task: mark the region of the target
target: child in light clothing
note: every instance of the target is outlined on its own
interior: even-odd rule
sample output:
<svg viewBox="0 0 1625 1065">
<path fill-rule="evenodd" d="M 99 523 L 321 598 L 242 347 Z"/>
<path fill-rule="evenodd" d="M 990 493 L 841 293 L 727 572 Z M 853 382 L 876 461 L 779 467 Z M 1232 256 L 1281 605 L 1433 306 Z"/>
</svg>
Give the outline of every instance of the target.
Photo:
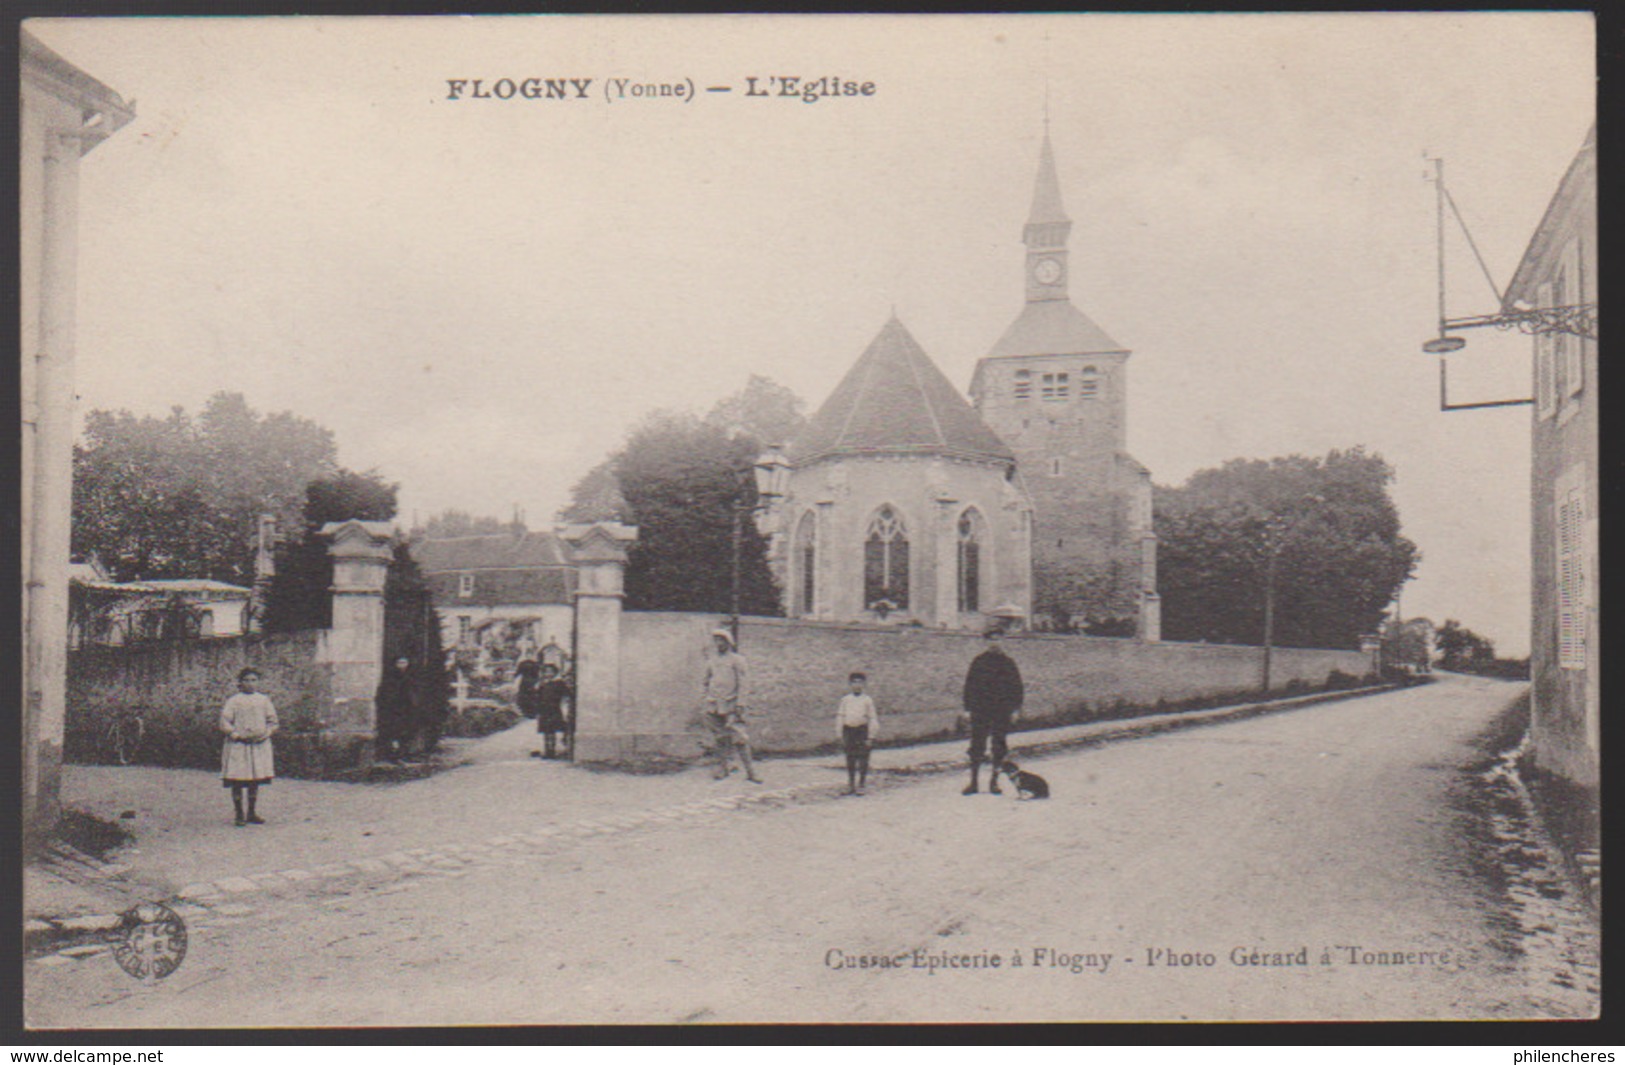
<svg viewBox="0 0 1625 1065">
<path fill-rule="evenodd" d="M 232 793 L 236 826 L 265 824 L 256 809 L 259 786 L 270 784 L 274 777 L 272 734 L 280 727 L 272 700 L 256 690 L 260 676 L 257 670 L 245 667 L 238 675 L 238 692 L 228 699 L 221 711 L 219 727 L 226 737 L 222 754 L 222 782 Z M 246 818 L 243 801 L 245 790 L 247 798 Z"/>
<path fill-rule="evenodd" d="M 844 749 L 849 782 L 846 794 L 863 794 L 869 766 L 869 755 L 871 744 L 878 734 L 879 722 L 878 715 L 873 699 L 865 693 L 866 675 L 861 672 L 854 672 L 849 675 L 850 692 L 839 700 L 836 716 L 836 731 Z"/>
</svg>

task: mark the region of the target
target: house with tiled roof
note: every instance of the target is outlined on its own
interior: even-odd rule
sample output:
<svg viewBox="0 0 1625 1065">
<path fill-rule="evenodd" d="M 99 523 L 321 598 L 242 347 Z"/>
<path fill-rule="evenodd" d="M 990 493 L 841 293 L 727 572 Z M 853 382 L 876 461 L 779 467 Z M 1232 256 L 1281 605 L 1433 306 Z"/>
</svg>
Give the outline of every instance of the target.
<svg viewBox="0 0 1625 1065">
<path fill-rule="evenodd" d="M 117 583 L 94 558 L 86 562 L 70 563 L 68 647 L 75 650 L 87 646 L 121 646 L 167 639 L 200 639 L 235 636 L 246 633 L 251 589 L 210 579 L 164 579 Z"/>
<path fill-rule="evenodd" d="M 789 447 L 789 487 L 766 524 L 776 534 L 773 553 L 789 616 L 839 621 L 894 620 L 952 629 L 982 626 L 990 615 L 1028 619 L 1043 627 L 1106 623 L 1148 639 L 1159 638 L 1150 473 L 1125 451 L 1126 361 L 1130 353 L 1072 303 L 1068 289 L 1068 242 L 1071 224 L 1062 203 L 1052 148 L 1045 134 L 1030 213 L 1024 229 L 1026 303 L 1015 321 L 976 367 L 968 403 L 894 314 Z"/>
<path fill-rule="evenodd" d="M 445 647 L 474 647 L 501 625 L 508 632 L 518 632 L 518 642 L 533 650 L 552 645 L 566 649 L 570 643 L 573 598 L 577 574 L 561 541 L 549 532 L 523 531 L 420 540 L 413 545 L 413 554 L 430 588 L 442 628 L 442 642 Z"/>
</svg>

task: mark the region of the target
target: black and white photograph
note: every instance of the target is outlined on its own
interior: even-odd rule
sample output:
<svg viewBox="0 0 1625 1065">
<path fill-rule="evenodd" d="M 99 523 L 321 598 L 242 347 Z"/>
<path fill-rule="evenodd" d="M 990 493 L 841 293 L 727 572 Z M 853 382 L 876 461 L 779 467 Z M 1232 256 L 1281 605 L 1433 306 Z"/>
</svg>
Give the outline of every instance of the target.
<svg viewBox="0 0 1625 1065">
<path fill-rule="evenodd" d="M 797 1024 L 1590 1020 L 1601 1014 L 1596 27 L 1588 11 L 1446 13 L 54 17 L 20 23 L 22 783 L 22 1020 L 29 1031 Z"/>
</svg>

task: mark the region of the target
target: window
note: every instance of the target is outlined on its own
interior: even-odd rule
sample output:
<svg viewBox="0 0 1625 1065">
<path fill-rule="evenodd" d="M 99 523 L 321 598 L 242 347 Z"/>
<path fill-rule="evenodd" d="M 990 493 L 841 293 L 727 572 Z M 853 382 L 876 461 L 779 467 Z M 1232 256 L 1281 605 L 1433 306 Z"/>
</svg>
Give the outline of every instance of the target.
<svg viewBox="0 0 1625 1065">
<path fill-rule="evenodd" d="M 969 509 L 959 520 L 958 531 L 958 608 L 961 613 L 977 613 L 980 609 L 981 568 L 980 563 L 981 534 L 980 527 L 982 523 L 979 513 Z"/>
<path fill-rule="evenodd" d="M 473 596 L 475 585 L 475 578 L 473 574 L 459 574 L 458 596 L 464 598 Z"/>
<path fill-rule="evenodd" d="M 1082 399 L 1096 399 L 1100 393 L 1100 375 L 1094 367 L 1086 367 L 1080 375 L 1078 383 L 1078 396 Z"/>
<path fill-rule="evenodd" d="M 1557 582 L 1559 635 L 1559 666 L 1566 669 L 1584 669 L 1586 665 L 1586 620 L 1588 597 L 1585 576 L 1585 511 L 1583 486 L 1575 485 L 1560 491 L 1557 500 Z"/>
<path fill-rule="evenodd" d="M 1050 476 L 1061 476 L 1063 469 L 1062 459 L 1059 457 L 1051 458 L 1050 471 Z"/>
<path fill-rule="evenodd" d="M 800 567 L 798 590 L 799 597 L 793 608 L 793 616 L 813 616 L 816 606 L 816 514 L 809 510 L 801 519 L 797 527 L 795 555 L 796 564 Z"/>
<path fill-rule="evenodd" d="M 865 544 L 864 571 L 864 604 L 871 611 L 881 602 L 889 603 L 887 610 L 907 610 L 909 603 L 909 546 L 906 530 L 899 516 L 890 505 L 882 507 L 870 523 Z"/>
<path fill-rule="evenodd" d="M 466 645 L 469 643 L 471 634 L 471 616 L 463 615 L 457 617 L 458 625 L 458 645 Z"/>
<path fill-rule="evenodd" d="M 1058 401 L 1067 399 L 1069 395 L 1069 375 L 1064 372 L 1042 374 L 1040 383 L 1042 399 L 1050 401 Z"/>
<path fill-rule="evenodd" d="M 1031 372 L 1026 370 L 1020 370 L 1014 374 L 1014 397 L 1018 400 L 1025 400 L 1030 398 L 1032 389 Z"/>
</svg>

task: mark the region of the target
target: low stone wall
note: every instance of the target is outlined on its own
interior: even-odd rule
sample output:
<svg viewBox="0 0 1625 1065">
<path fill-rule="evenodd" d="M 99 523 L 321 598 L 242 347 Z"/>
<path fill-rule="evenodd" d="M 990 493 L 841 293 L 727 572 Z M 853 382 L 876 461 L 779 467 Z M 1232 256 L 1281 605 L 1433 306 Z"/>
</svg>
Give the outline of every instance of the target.
<svg viewBox="0 0 1625 1065">
<path fill-rule="evenodd" d="M 966 668 L 984 644 L 978 634 L 901 627 L 750 618 L 741 620 L 740 643 L 748 667 L 748 724 L 755 746 L 767 752 L 803 752 L 834 744 L 833 712 L 851 671 L 865 671 L 881 717 L 882 741 L 946 736 L 954 731 Z M 1242 697 L 1258 690 L 1262 660 L 1261 648 L 1024 633 L 1007 639 L 1006 648 L 1022 669 L 1028 696 L 1018 727 L 1077 722 Z M 701 687 L 710 631 L 719 625 L 716 615 L 629 612 L 622 615 L 620 707 L 613 731 L 626 739 L 591 757 L 692 756 L 699 752 Z M 1371 660 L 1359 651 L 1276 649 L 1271 667 L 1276 692 L 1320 688 L 1335 671 L 1356 679 L 1369 673 Z"/>
<path fill-rule="evenodd" d="M 278 775 L 324 777 L 364 764 L 371 758 L 371 733 L 332 731 L 334 706 L 331 666 L 322 661 L 323 631 L 310 631 L 126 647 L 89 647 L 68 655 L 65 752 L 69 761 L 97 763 L 113 760 L 110 728 L 115 720 L 140 717 L 140 740 L 131 753 L 136 763 L 181 768 L 218 768 L 222 741 L 218 728 L 219 709 L 236 689 L 236 673 L 250 665 L 262 672 L 261 690 L 274 701 L 281 724 L 275 740 Z"/>
</svg>

